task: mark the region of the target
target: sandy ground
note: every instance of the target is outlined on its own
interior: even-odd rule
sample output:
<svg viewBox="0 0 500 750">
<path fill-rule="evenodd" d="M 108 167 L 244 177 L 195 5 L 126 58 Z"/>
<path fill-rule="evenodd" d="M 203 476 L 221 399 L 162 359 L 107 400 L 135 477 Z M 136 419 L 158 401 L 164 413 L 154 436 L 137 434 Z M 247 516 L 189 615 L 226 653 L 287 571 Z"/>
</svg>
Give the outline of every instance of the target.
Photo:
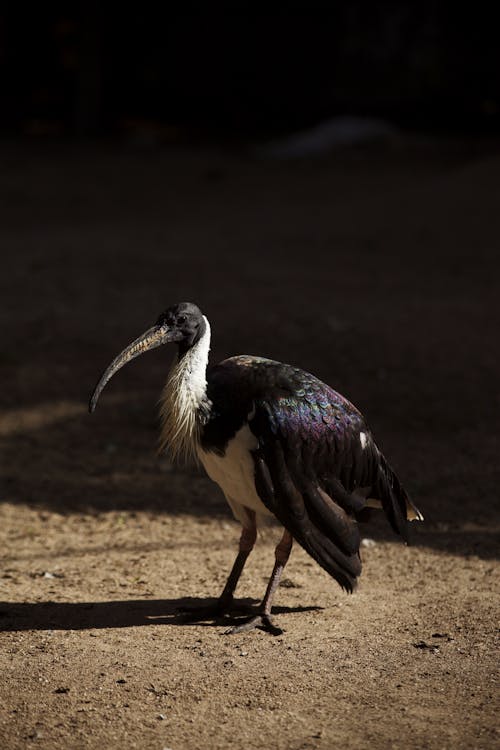
<svg viewBox="0 0 500 750">
<path fill-rule="evenodd" d="M 495 637 L 498 633 L 499 353 L 499 316 L 500 159 L 495 145 L 411 141 L 348 151 L 314 161 L 274 162 L 213 150 L 135 150 L 130 148 L 2 145 L 0 151 L 1 341 L 0 345 L 2 480 L 0 515 L 0 744 L 2 748 L 132 748 L 186 750 L 194 748 L 498 748 Z M 224 622 L 185 624 L 179 608 L 216 597 L 232 562 L 239 532 L 217 488 L 195 468 L 175 468 L 157 452 L 156 404 L 169 362 L 169 351 L 156 351 L 130 365 L 108 386 L 92 419 L 86 413 L 86 399 L 102 369 L 121 348 L 153 322 L 164 307 L 183 298 L 198 302 L 213 323 L 213 360 L 235 353 L 257 353 L 303 366 L 343 392 L 359 406 L 427 521 L 413 530 L 413 546 L 402 546 L 381 519 L 364 528 L 364 570 L 357 593 L 349 597 L 299 548 L 294 549 L 275 608 L 282 637 L 260 632 L 226 637 Z M 276 530 L 267 529 L 249 562 L 237 593 L 249 603 L 259 601 L 272 565 Z"/>
</svg>

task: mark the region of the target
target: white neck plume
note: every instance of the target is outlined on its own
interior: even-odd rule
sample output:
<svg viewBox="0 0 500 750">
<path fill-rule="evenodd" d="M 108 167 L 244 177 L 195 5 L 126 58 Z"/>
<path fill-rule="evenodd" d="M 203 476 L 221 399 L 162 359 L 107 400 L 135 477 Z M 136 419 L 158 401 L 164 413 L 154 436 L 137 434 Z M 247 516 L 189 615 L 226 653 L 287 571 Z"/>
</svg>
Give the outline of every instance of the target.
<svg viewBox="0 0 500 750">
<path fill-rule="evenodd" d="M 205 316 L 205 330 L 200 340 L 182 356 L 176 360 L 170 372 L 162 394 L 160 412 L 161 420 L 160 451 L 167 449 L 174 460 L 185 459 L 196 457 L 196 448 L 198 444 L 200 424 L 198 418 L 199 409 L 206 400 L 206 373 L 210 343 L 210 324 Z"/>
</svg>

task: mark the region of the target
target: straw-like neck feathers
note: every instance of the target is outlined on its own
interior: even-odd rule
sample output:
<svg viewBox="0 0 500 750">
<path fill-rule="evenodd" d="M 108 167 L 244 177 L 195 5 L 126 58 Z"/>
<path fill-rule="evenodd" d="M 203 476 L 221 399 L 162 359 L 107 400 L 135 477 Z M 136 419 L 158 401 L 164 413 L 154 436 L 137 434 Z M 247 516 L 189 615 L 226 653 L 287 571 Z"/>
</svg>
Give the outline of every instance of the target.
<svg viewBox="0 0 500 750">
<path fill-rule="evenodd" d="M 206 371 L 210 346 L 210 326 L 206 317 L 204 317 L 205 329 L 198 341 L 186 351 L 181 350 L 170 372 L 162 394 L 160 411 L 162 426 L 160 440 L 160 450 L 167 449 L 174 461 L 196 457 L 196 453 L 202 421 L 208 410 Z"/>
</svg>

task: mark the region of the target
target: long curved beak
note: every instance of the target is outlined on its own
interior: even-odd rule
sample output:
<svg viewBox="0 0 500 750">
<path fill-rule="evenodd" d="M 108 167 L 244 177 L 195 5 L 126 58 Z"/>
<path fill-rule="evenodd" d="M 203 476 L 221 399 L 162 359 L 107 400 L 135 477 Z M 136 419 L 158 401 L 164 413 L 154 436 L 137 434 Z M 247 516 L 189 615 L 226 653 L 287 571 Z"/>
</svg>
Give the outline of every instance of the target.
<svg viewBox="0 0 500 750">
<path fill-rule="evenodd" d="M 133 359 L 151 349 L 156 348 L 166 343 L 180 341 L 181 335 L 177 331 L 171 330 L 165 325 L 155 325 L 140 336 L 128 346 L 115 358 L 104 372 L 96 385 L 89 402 L 89 412 L 93 413 L 95 409 L 100 395 L 106 385 L 117 371 Z"/>
</svg>

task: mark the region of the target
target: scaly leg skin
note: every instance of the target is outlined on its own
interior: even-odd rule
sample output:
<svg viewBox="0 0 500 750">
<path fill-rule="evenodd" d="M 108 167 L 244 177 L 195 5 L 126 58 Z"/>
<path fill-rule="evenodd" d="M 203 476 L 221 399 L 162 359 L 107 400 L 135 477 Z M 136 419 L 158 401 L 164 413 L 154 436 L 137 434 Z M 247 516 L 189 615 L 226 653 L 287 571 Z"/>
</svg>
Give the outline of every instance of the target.
<svg viewBox="0 0 500 750">
<path fill-rule="evenodd" d="M 248 510 L 247 514 L 249 522 L 249 526 L 243 527 L 239 543 L 239 551 L 220 597 L 214 605 L 192 608 L 184 610 L 187 616 L 187 620 L 198 621 L 226 615 L 230 611 L 233 601 L 236 587 L 248 557 L 254 546 L 257 534 L 255 513 Z"/>
<path fill-rule="evenodd" d="M 258 628 L 266 631 L 273 635 L 279 635 L 283 633 L 283 630 L 274 625 L 271 616 L 272 602 L 280 581 L 282 573 L 287 562 L 292 548 L 293 538 L 289 532 L 285 530 L 283 535 L 275 550 L 275 564 L 263 599 L 259 607 L 259 613 L 242 624 L 234 626 L 226 631 L 226 634 L 236 634 L 249 631 Z"/>
</svg>

